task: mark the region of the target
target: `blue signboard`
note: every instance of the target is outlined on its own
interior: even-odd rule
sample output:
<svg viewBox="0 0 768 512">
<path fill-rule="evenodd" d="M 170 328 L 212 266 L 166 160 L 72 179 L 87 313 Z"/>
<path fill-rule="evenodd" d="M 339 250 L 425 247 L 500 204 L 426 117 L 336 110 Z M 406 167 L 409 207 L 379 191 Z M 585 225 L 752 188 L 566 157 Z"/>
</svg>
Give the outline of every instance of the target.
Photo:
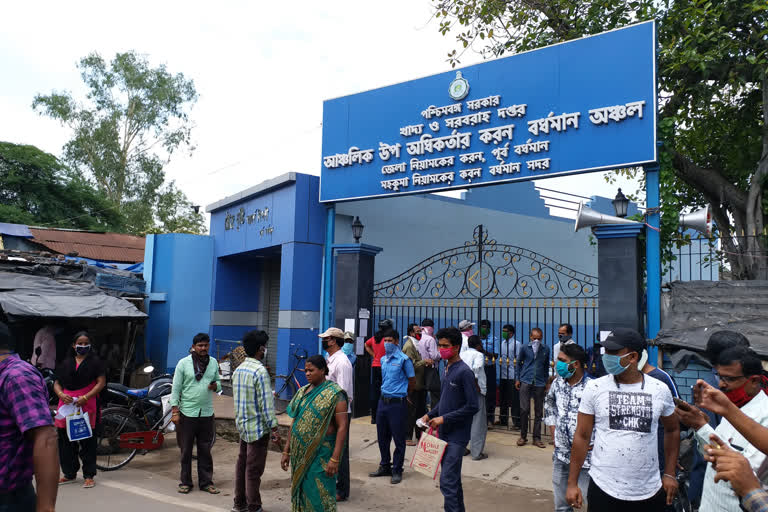
<svg viewBox="0 0 768 512">
<path fill-rule="evenodd" d="M 362 93 L 324 101 L 320 201 L 329 202 L 429 192 L 642 165 L 656 161 L 656 41 L 654 21 L 645 23 Z"/>
</svg>

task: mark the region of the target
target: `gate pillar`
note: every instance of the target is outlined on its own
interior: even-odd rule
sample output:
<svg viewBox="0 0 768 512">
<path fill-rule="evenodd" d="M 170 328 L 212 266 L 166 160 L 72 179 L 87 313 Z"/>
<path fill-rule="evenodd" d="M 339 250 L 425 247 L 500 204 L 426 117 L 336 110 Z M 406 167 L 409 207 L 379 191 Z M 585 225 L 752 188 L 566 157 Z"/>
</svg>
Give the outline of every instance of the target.
<svg viewBox="0 0 768 512">
<path fill-rule="evenodd" d="M 643 307 L 643 272 L 639 236 L 644 231 L 645 225 L 640 222 L 636 225 L 629 224 L 617 225 L 604 225 L 596 226 L 593 231 L 598 241 L 598 278 L 601 285 L 599 298 L 600 302 L 599 319 L 600 331 L 610 331 L 618 327 L 630 327 L 644 334 Z"/>
<path fill-rule="evenodd" d="M 362 330 L 358 316 L 361 308 L 373 312 L 374 264 L 376 255 L 383 249 L 365 244 L 338 244 L 333 247 L 335 256 L 333 325 L 344 330 L 346 319 L 355 319 L 355 337 L 367 340 L 372 334 L 373 328 L 369 320 Z M 356 417 L 367 415 L 369 411 L 370 358 L 367 354 L 361 355 L 359 353 L 355 367 L 354 398 L 352 415 Z"/>
</svg>

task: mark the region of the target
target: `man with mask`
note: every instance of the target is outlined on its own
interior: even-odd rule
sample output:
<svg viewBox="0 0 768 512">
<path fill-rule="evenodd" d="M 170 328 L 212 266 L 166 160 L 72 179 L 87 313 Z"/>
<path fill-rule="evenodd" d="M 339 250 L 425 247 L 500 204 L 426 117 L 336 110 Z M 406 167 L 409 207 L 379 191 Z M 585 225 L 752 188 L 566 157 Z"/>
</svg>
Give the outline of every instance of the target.
<svg viewBox="0 0 768 512">
<path fill-rule="evenodd" d="M 262 501 L 260 493 L 261 478 L 265 468 L 270 438 L 279 442 L 278 427 L 269 373 L 263 363 L 266 356 L 269 337 L 263 329 L 246 332 L 241 343 L 246 356 L 232 375 L 235 421 L 240 439 L 239 455 L 236 464 L 234 502 L 232 512 L 262 511 Z"/>
<path fill-rule="evenodd" d="M 768 426 L 768 396 L 762 392 L 762 367 L 760 359 L 751 349 L 741 346 L 734 346 L 720 352 L 715 368 L 719 377 L 719 386 L 733 404 L 740 408 L 742 413 L 764 427 Z M 696 438 L 700 445 L 706 447 L 711 444 L 710 435 L 714 433 L 722 440 L 749 460 L 753 470 L 757 471 L 765 459 L 765 455 L 745 439 L 726 418 L 714 430 L 708 423 L 709 419 L 707 415 L 693 405 L 676 408 L 677 415 L 683 423 L 696 430 Z M 724 510 L 739 510 L 739 499 L 729 484 L 723 481 L 715 483 L 714 478 L 716 469 L 709 465 L 706 470 L 700 508 L 700 512 L 710 512 Z"/>
<path fill-rule="evenodd" d="M 576 429 L 579 405 L 586 386 L 590 378 L 585 372 L 587 356 L 583 348 L 575 344 L 563 344 L 557 356 L 556 371 L 560 378 L 554 380 L 546 397 L 546 405 L 547 415 L 544 422 L 551 428 L 555 446 L 553 457 L 553 488 L 555 512 L 573 512 L 572 508 L 565 498 L 570 467 L 570 457 L 574 433 Z M 582 466 L 578 479 L 578 485 L 584 497 L 587 493 L 589 480 L 588 474 L 590 457 L 587 453 L 587 458 Z"/>
<path fill-rule="evenodd" d="M 484 360 L 485 358 L 481 341 L 478 336 L 474 335 L 469 338 L 468 343 L 469 349 L 459 355 L 461 359 L 473 372 L 475 376 L 477 392 L 477 398 L 479 410 L 475 414 L 472 419 L 470 446 L 470 451 L 473 460 L 482 460 L 488 457 L 483 451 L 485 447 L 488 426 L 486 420 L 485 407 L 484 407 L 487 389 L 486 377 L 484 369 Z"/>
<path fill-rule="evenodd" d="M 468 349 L 468 341 L 469 337 L 473 336 L 474 332 L 473 328 L 475 324 L 467 320 L 463 320 L 459 323 L 458 328 L 461 333 L 462 338 L 461 353 L 462 353 Z"/>
<path fill-rule="evenodd" d="M 485 362 L 486 386 L 487 386 L 486 401 L 485 405 L 488 425 L 493 426 L 495 418 L 496 401 L 497 391 L 497 365 L 499 357 L 499 343 L 497 338 L 493 335 L 491 321 L 484 319 L 479 322 L 480 335 L 486 357 Z"/>
<path fill-rule="evenodd" d="M 573 337 L 573 326 L 568 323 L 562 323 L 558 329 L 558 342 L 553 346 L 552 355 L 553 360 L 553 364 L 556 364 L 556 360 L 561 349 L 562 345 L 572 344 L 576 343 Z M 554 375 L 557 375 L 556 371 Z"/>
<path fill-rule="evenodd" d="M 372 357 L 371 366 L 370 396 L 371 418 L 371 424 L 376 424 L 377 410 L 380 396 L 382 381 L 381 358 L 384 354 L 384 346 L 382 342 L 381 333 L 387 330 L 392 329 L 394 324 L 391 319 L 383 319 L 378 324 L 379 330 L 369 339 L 365 343 L 365 351 Z"/>
<path fill-rule="evenodd" d="M 543 449 L 547 446 L 541 441 L 541 426 L 544 402 L 549 369 L 549 349 L 542 343 L 543 331 L 539 328 L 533 328 L 530 332 L 530 344 L 523 347 L 520 352 L 516 369 L 516 388 L 520 393 L 520 418 L 521 424 L 520 437 L 517 442 L 518 447 L 527 444 L 527 435 L 529 426 L 530 408 L 531 398 L 534 402 L 533 445 Z"/>
<path fill-rule="evenodd" d="M 447 442 L 441 465 L 440 490 L 444 497 L 444 512 L 464 512 L 465 508 L 461 480 L 461 471 L 463 454 L 466 444 L 470 441 L 472 417 L 479 411 L 474 372 L 460 359 L 461 333 L 456 327 L 442 328 L 438 333 L 440 355 L 447 364 L 444 379 L 446 384 L 439 403 L 421 419 L 425 423 L 429 423 L 430 427 L 439 429 L 440 438 Z"/>
<path fill-rule="evenodd" d="M 644 338 L 634 329 L 618 328 L 612 331 L 603 342 L 604 349 L 603 362 L 608 375 L 588 382 L 581 399 L 571 454 L 566 503 L 580 509 L 585 501 L 577 480 L 592 444 L 590 478 L 587 498 L 590 512 L 661 512 L 674 499 L 678 486 L 675 474 L 680 443 L 679 427 L 669 389 L 662 382 L 646 376 L 637 368 L 645 343 Z M 665 468 L 662 476 L 658 470 L 658 453 L 656 447 L 657 426 L 660 418 L 665 428 Z"/>
<path fill-rule="evenodd" d="M 193 446 L 197 445 L 197 458 L 198 480 L 200 490 L 213 494 L 219 494 L 220 490 L 213 485 L 213 463 L 211 451 L 215 427 L 212 393 L 222 391 L 217 361 L 209 355 L 210 339 L 207 333 L 199 333 L 193 337 L 191 353 L 178 362 L 174 374 L 170 404 L 172 408 L 172 420 L 177 426 L 177 442 L 181 451 L 181 467 L 179 493 L 188 494 L 193 488 L 191 466 Z"/>
<path fill-rule="evenodd" d="M 348 399 L 348 419 L 351 415 L 354 392 L 354 374 L 352 365 L 342 349 L 345 343 L 345 333 L 339 328 L 330 328 L 319 336 L 321 339 L 323 348 L 328 354 L 327 360 L 328 370 L 327 379 L 337 384 L 346 392 Z M 345 501 L 349 498 L 350 488 L 349 449 L 349 432 L 347 437 L 337 473 L 337 491 L 336 502 Z"/>
<path fill-rule="evenodd" d="M 440 382 L 439 367 L 440 356 L 437 346 L 437 342 L 434 337 L 434 321 L 429 318 L 424 318 L 421 323 L 421 336 L 418 347 L 420 355 L 425 364 L 424 374 L 425 386 L 426 391 L 429 393 L 431 406 L 434 407 L 439 400 L 441 388 Z"/>
<path fill-rule="evenodd" d="M 516 375 L 515 370 L 520 351 L 523 345 L 517 341 L 515 335 L 516 331 L 514 325 L 507 324 L 502 327 L 502 340 L 500 348 L 500 411 L 498 424 L 505 427 L 509 426 L 509 417 L 511 411 L 511 416 L 513 428 L 520 429 L 520 402 L 519 393 L 515 385 L 515 379 Z"/>
<path fill-rule="evenodd" d="M 382 341 L 385 347 L 385 355 L 381 358 L 382 378 L 381 395 L 378 407 L 376 420 L 378 441 L 381 458 L 377 471 L 370 473 L 369 477 L 391 476 L 391 484 L 399 484 L 402 480 L 402 476 L 405 453 L 405 441 L 408 417 L 407 398 L 415 383 L 415 374 L 414 367 L 410 359 L 399 349 L 399 333 L 393 329 L 382 332 Z M 390 446 L 392 440 L 395 444 L 394 456 L 390 456 Z"/>
</svg>

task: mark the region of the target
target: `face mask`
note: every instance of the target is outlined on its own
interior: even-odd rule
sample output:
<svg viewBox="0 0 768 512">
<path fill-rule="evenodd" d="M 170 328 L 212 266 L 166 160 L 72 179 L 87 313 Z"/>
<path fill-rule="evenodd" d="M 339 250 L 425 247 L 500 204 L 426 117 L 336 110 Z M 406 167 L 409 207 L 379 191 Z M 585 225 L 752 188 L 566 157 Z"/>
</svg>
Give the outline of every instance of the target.
<svg viewBox="0 0 768 512">
<path fill-rule="evenodd" d="M 328 349 L 329 343 L 327 340 L 323 339 L 322 342 L 322 346 L 323 350 L 327 351 Z"/>
<path fill-rule="evenodd" d="M 733 404 L 740 408 L 747 404 L 751 399 L 747 394 L 745 390 L 746 383 L 737 389 L 726 392 L 725 394 Z"/>
<path fill-rule="evenodd" d="M 575 369 L 569 369 L 570 363 L 563 362 L 558 360 L 556 364 L 556 371 L 562 378 L 567 379 L 571 377 L 575 373 Z"/>
<path fill-rule="evenodd" d="M 502 339 L 507 340 L 508 340 L 510 336 L 508 332 L 502 332 Z"/>
<path fill-rule="evenodd" d="M 618 375 L 624 372 L 630 365 L 622 366 L 620 362 L 622 358 L 629 354 L 625 354 L 621 356 L 617 355 L 603 354 L 602 359 L 605 370 L 610 374 L 614 375 Z"/>
<path fill-rule="evenodd" d="M 89 345 L 79 345 L 75 347 L 76 353 L 79 355 L 85 355 L 89 353 L 91 346 Z"/>
<path fill-rule="evenodd" d="M 480 328 L 480 332 L 481 336 L 485 337 L 488 336 L 489 332 L 489 329 L 484 327 L 482 328 Z"/>
<path fill-rule="evenodd" d="M 530 340 L 530 343 L 532 347 L 537 347 L 541 344 L 541 340 Z"/>
<path fill-rule="evenodd" d="M 267 357 L 267 349 L 265 346 L 263 354 L 263 359 L 266 359 Z"/>
<path fill-rule="evenodd" d="M 466 331 L 463 331 L 463 334 L 467 336 L 465 337 L 470 337 L 474 335 L 474 330 L 472 329 L 470 329 Z"/>
<path fill-rule="evenodd" d="M 439 348 L 439 352 L 442 359 L 448 360 L 449 359 L 453 356 L 455 352 L 453 348 Z"/>
<path fill-rule="evenodd" d="M 558 334 L 558 338 L 561 343 L 565 343 L 566 342 L 570 339 L 570 336 L 566 334 Z"/>
<path fill-rule="evenodd" d="M 638 371 L 642 371 L 644 367 L 648 360 L 648 354 L 647 350 L 643 350 L 643 352 L 640 360 L 638 364 Z"/>
<path fill-rule="evenodd" d="M 415 339 L 418 341 L 420 341 L 422 337 L 422 335 L 423 334 L 419 333 L 415 335 Z"/>
<path fill-rule="evenodd" d="M 394 343 L 384 342 L 385 348 L 385 353 L 388 357 L 389 356 L 393 355 L 398 349 L 398 345 Z"/>
</svg>

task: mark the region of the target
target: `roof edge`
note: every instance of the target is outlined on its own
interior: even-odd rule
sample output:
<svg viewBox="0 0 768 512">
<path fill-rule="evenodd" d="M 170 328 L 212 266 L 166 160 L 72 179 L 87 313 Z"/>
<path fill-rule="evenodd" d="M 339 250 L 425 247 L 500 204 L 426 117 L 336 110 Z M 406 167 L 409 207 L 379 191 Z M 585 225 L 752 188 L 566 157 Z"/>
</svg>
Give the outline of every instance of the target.
<svg viewBox="0 0 768 512">
<path fill-rule="evenodd" d="M 222 209 L 231 205 L 284 186 L 296 181 L 297 172 L 289 172 L 275 178 L 264 181 L 256 185 L 230 196 L 224 198 L 211 204 L 206 207 L 206 212 L 209 213 Z"/>
</svg>

